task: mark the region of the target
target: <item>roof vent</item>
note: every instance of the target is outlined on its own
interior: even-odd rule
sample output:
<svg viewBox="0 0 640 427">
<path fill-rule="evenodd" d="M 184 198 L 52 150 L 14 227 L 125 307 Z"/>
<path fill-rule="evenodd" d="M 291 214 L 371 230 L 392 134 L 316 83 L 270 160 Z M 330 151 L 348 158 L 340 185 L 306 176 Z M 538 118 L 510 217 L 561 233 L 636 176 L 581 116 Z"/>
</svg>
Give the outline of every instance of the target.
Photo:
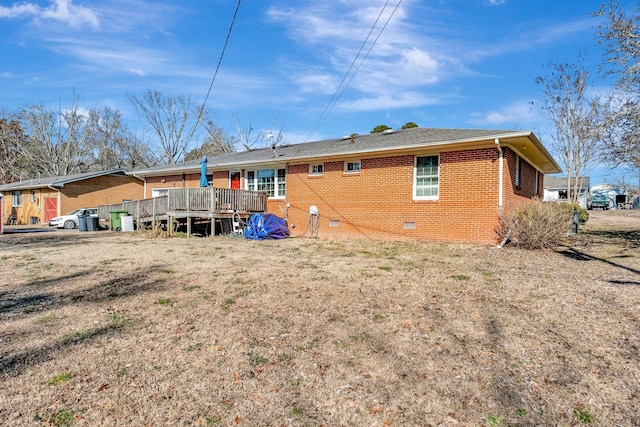
<svg viewBox="0 0 640 427">
<path fill-rule="evenodd" d="M 351 139 L 351 136 L 350 135 L 346 135 L 342 137 L 341 136 L 341 140 L 347 140 Z"/>
<path fill-rule="evenodd" d="M 383 131 L 382 130 L 382 134 L 390 134 L 395 133 L 395 130 L 391 129 L 387 129 Z"/>
</svg>

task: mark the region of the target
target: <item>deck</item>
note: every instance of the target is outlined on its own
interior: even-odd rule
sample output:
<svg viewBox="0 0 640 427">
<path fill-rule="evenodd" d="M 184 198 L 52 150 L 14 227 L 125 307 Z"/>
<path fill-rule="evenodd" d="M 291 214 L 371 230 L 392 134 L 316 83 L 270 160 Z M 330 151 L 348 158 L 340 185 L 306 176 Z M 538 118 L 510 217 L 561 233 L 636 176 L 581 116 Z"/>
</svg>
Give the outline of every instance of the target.
<svg viewBox="0 0 640 427">
<path fill-rule="evenodd" d="M 218 234 L 217 230 L 224 234 L 231 233 L 231 224 L 234 216 L 239 216 L 245 223 L 252 214 L 265 212 L 267 196 L 262 192 L 211 187 L 202 188 L 170 188 L 167 195 L 109 205 L 98 205 L 98 214 L 101 220 L 111 222 L 111 211 L 125 211 L 133 217 L 139 228 L 150 226 L 154 228 L 158 224 L 174 224 L 166 229 L 170 233 L 184 226 L 188 237 L 192 232 L 192 228 L 210 224 L 210 235 Z"/>
</svg>

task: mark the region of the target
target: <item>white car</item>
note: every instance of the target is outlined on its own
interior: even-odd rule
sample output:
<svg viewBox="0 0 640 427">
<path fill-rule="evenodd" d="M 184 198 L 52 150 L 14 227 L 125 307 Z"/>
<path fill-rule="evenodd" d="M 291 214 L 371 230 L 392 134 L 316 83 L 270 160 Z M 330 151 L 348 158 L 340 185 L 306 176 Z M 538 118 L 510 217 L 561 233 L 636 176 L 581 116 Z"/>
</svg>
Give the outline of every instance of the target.
<svg viewBox="0 0 640 427">
<path fill-rule="evenodd" d="M 72 229 L 78 227 L 78 215 L 89 215 L 93 217 L 98 217 L 97 208 L 80 208 L 82 209 L 77 209 L 70 213 L 69 214 L 53 218 L 49 222 L 49 226 L 54 226 L 58 228 Z"/>
</svg>

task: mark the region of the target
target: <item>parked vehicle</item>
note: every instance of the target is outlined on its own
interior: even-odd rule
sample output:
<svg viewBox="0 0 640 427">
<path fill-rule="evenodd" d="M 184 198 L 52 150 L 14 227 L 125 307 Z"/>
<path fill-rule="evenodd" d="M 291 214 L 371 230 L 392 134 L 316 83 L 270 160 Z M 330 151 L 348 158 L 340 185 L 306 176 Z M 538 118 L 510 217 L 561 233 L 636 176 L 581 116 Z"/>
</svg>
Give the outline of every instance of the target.
<svg viewBox="0 0 640 427">
<path fill-rule="evenodd" d="M 81 208 L 75 210 L 69 214 L 53 218 L 49 222 L 49 226 L 54 226 L 58 228 L 72 229 L 78 227 L 78 215 L 89 215 L 93 217 L 98 217 L 97 208 Z"/>
<path fill-rule="evenodd" d="M 588 208 L 591 209 L 600 209 L 607 210 L 609 207 L 609 199 L 605 196 L 601 194 L 593 194 L 589 200 L 588 204 Z"/>
</svg>

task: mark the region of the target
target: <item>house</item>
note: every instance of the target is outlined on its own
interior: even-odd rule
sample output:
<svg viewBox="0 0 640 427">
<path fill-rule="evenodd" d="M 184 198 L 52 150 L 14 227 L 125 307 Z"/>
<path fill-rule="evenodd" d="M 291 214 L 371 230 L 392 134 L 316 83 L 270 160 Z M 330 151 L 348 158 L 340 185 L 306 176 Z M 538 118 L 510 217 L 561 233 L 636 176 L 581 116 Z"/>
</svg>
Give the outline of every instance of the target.
<svg viewBox="0 0 640 427">
<path fill-rule="evenodd" d="M 545 177 L 544 184 L 544 192 L 543 201 L 566 202 L 569 200 L 569 195 L 573 193 L 574 189 L 568 190 L 568 181 L 567 177 Z M 578 204 L 582 207 L 586 209 L 588 204 L 588 200 L 590 188 L 590 177 L 579 177 L 579 189 Z M 574 186 L 572 182 L 571 186 Z"/>
<path fill-rule="evenodd" d="M 629 196 L 628 192 L 623 188 L 619 186 L 611 184 L 597 184 L 591 189 L 592 193 L 598 193 L 606 197 L 609 202 L 609 209 L 628 208 L 632 207 L 632 200 Z"/>
<path fill-rule="evenodd" d="M 0 186 L 0 193 L 4 195 L 5 200 L 3 210 L 6 224 L 25 224 L 48 223 L 51 218 L 65 214 L 82 207 L 95 207 L 99 204 L 115 203 L 124 200 L 131 200 L 143 198 L 144 192 L 144 184 L 141 179 L 127 173 L 121 169 L 107 171 L 91 172 L 59 177 L 34 178 Z"/>
<path fill-rule="evenodd" d="M 292 236 L 308 236 L 317 231 L 318 236 L 331 239 L 356 238 L 495 243 L 499 239 L 495 231 L 501 214 L 542 196 L 544 174 L 560 173 L 560 168 L 535 135 L 528 131 L 413 128 L 359 136 L 354 135 L 328 140 L 245 151 L 208 158 L 208 183 L 216 187 L 262 191 L 268 194 L 267 211 L 287 219 Z M 200 161 L 194 161 L 131 172 L 145 181 L 145 197 L 164 195 L 170 188 L 187 188 L 200 186 Z"/>
</svg>

